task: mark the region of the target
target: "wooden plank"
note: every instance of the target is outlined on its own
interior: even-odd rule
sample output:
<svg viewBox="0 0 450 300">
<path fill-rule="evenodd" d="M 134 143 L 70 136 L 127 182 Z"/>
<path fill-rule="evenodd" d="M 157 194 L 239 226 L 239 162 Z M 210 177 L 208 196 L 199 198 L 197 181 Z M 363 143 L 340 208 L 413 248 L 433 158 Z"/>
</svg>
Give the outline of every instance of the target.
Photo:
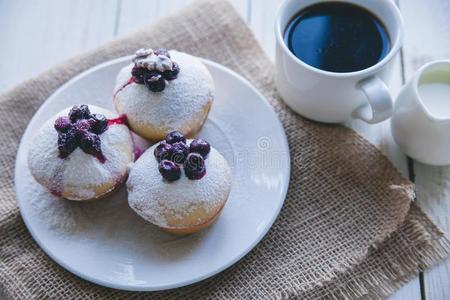
<svg viewBox="0 0 450 300">
<path fill-rule="evenodd" d="M 449 235 L 450 229 L 450 167 L 432 167 L 416 162 L 414 164 L 414 170 L 416 177 L 416 185 L 419 204 L 431 219 L 442 229 Z M 450 299 L 450 261 L 449 259 L 435 267 L 424 272 L 424 283 L 426 299 Z"/>
<path fill-rule="evenodd" d="M 381 149 L 381 150 L 407 179 L 409 176 L 406 156 L 401 152 L 393 139 L 391 134 L 390 123 L 390 119 L 381 123 L 374 125 L 368 125 L 360 121 L 352 121 L 352 127 L 359 133 Z M 389 297 L 390 300 L 421 300 L 421 290 L 419 277 L 416 277 L 401 288 Z M 391 93 L 394 98 L 394 101 L 403 84 L 403 70 L 401 57 L 399 55 L 394 63 L 393 74 L 389 86 Z"/>
<path fill-rule="evenodd" d="M 262 46 L 266 53 L 273 62 L 275 58 L 275 40 L 274 25 L 277 11 L 282 1 L 276 0 L 251 0 L 250 5 L 250 10 L 249 23 L 252 30 L 256 38 Z"/>
<path fill-rule="evenodd" d="M 156 21 L 160 15 L 160 5 L 162 1 L 156 0 L 143 0 L 123 1 L 119 0 L 120 11 L 117 22 L 117 34 L 120 35 L 127 33 L 134 30 L 138 28 L 152 23 Z"/>
<path fill-rule="evenodd" d="M 85 49 L 97 45 L 113 36 L 118 6 L 117 0 L 84 1 L 80 0 L 72 1 L 64 1 L 50 0 L 36 1 L 17 0 L 13 1 L 0 1 L 0 39 L 2 44 L 0 48 L 0 69 L 4 75 L 0 79 L 0 90 L 4 90 L 44 70 L 50 66 L 63 60 Z"/>
<path fill-rule="evenodd" d="M 166 0 L 162 1 L 159 2 L 161 2 L 160 7 L 160 15 L 163 16 L 171 13 L 179 9 L 182 9 L 183 6 L 193 1 L 194 0 L 179 1 L 181 0 Z M 234 7 L 236 9 L 243 19 L 247 21 L 248 11 L 249 6 L 248 3 L 251 0 L 228 0 Z"/>
<path fill-rule="evenodd" d="M 120 1 L 120 12 L 118 20 L 117 34 L 123 34 L 129 32 L 143 26 L 148 25 L 169 14 L 181 9 L 193 1 L 193 0 L 182 1 L 178 0 L 167 0 L 163 1 L 157 0 L 147 0 L 123 1 Z M 246 20 L 248 16 L 247 12 L 249 0 L 233 0 L 231 2 L 243 18 Z"/>
<path fill-rule="evenodd" d="M 450 2 L 446 0 L 438 0 L 418 1 L 400 0 L 400 7 L 405 20 L 405 33 L 404 62 L 406 78 L 411 77 L 417 69 L 425 63 L 437 59 L 450 59 Z M 449 235 L 450 231 L 450 167 L 434 167 L 414 162 L 414 169 L 418 203 L 434 222 Z M 447 259 L 444 263 L 424 272 L 425 299 L 450 299 L 450 260 Z"/>
<path fill-rule="evenodd" d="M 412 280 L 403 286 L 396 292 L 387 299 L 392 300 L 422 300 L 421 295 L 419 278 L 417 277 L 413 280 Z"/>
</svg>

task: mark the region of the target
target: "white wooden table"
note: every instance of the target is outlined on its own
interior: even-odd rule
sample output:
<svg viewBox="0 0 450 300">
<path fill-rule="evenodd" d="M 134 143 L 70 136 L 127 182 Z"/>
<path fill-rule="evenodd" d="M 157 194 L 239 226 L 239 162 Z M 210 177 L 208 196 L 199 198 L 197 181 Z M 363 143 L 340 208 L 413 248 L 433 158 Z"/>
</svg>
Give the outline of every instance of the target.
<svg viewBox="0 0 450 300">
<path fill-rule="evenodd" d="M 44 0 L 38 1 L 14 0 L 0 0 L 0 93 L 18 83 L 79 52 L 96 46 L 109 39 L 155 21 L 159 18 L 188 4 L 192 0 L 99 0 L 95 1 L 79 0 Z M 395 96 L 402 84 L 424 63 L 435 59 L 450 58 L 450 0 L 396 0 L 404 17 L 406 38 L 401 56 L 397 59 L 391 89 Z M 407 159 L 397 148 L 391 137 L 389 121 L 370 126 L 358 121 L 353 121 L 348 124 L 381 149 L 404 174 L 416 182 L 418 201 L 420 205 L 442 229 L 450 234 L 450 167 L 430 167 Z M 273 59 L 275 43 L 273 29 L 276 10 L 281 0 L 232 0 L 233 4 L 251 28 L 269 56 Z M 421 274 L 389 298 L 391 299 L 426 300 L 450 300 L 450 259 L 442 264 Z"/>
</svg>

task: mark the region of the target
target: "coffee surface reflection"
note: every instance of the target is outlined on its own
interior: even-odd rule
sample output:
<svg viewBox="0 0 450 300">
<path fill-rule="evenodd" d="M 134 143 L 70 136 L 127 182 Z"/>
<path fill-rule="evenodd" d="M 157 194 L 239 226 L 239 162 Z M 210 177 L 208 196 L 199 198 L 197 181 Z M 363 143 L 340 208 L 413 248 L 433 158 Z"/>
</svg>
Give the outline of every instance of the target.
<svg viewBox="0 0 450 300">
<path fill-rule="evenodd" d="M 374 14 L 359 6 L 341 2 L 326 2 L 307 7 L 293 16 L 287 26 L 284 35 L 284 41 L 292 53 L 298 58 L 309 65 L 322 70 L 341 73 L 359 71 L 373 66 L 385 57 L 389 52 L 391 45 L 388 33 L 381 21 Z"/>
</svg>

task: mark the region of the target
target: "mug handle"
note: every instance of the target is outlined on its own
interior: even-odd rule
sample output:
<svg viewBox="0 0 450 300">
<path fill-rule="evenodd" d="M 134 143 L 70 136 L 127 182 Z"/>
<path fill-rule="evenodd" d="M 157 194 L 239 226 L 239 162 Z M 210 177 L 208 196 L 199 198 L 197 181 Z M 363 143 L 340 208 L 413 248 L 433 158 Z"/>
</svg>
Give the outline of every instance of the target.
<svg viewBox="0 0 450 300">
<path fill-rule="evenodd" d="M 356 118 L 360 119 L 370 124 L 374 124 L 383 121 L 387 119 L 392 115 L 393 109 L 393 103 L 392 98 L 388 89 L 386 85 L 380 78 L 376 76 L 372 76 L 362 80 L 356 86 L 363 91 L 367 98 L 368 102 L 358 107 L 353 111 L 352 116 Z M 371 107 L 370 108 L 372 114 L 368 113 L 367 106 Z"/>
</svg>

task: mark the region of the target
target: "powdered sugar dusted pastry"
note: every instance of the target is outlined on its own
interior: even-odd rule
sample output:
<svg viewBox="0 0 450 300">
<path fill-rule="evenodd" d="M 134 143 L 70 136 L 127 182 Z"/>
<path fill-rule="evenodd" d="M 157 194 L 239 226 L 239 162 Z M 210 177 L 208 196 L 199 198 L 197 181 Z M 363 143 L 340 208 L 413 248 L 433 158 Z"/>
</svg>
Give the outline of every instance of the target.
<svg viewBox="0 0 450 300">
<path fill-rule="evenodd" d="M 60 112 L 45 123 L 34 138 L 30 147 L 28 158 L 28 163 L 31 173 L 37 181 L 55 195 L 72 200 L 89 200 L 101 198 L 112 192 L 125 181 L 128 170 L 128 165 L 134 160 L 133 145 L 130 132 L 126 124 L 126 119 L 114 113 L 96 106 L 79 105 L 68 108 Z"/>
<path fill-rule="evenodd" d="M 177 130 L 188 136 L 193 136 L 200 130 L 209 112 L 214 96 L 214 86 L 212 77 L 203 63 L 197 58 L 188 54 L 172 50 L 168 51 L 164 49 L 142 49 L 137 51 L 132 63 L 121 70 L 117 76 L 114 94 L 114 101 L 117 112 L 127 115 L 131 129 L 140 135 L 151 140 L 162 140 L 166 133 L 173 130 Z"/>
<path fill-rule="evenodd" d="M 224 157 L 204 140 L 198 139 L 186 141 L 183 135 L 177 131 L 168 134 L 165 140 L 148 149 L 136 162 L 132 168 L 127 182 L 128 192 L 128 201 L 131 208 L 144 219 L 170 232 L 180 234 L 187 234 L 199 231 L 213 223 L 220 213 L 228 198 L 231 187 L 231 171 Z"/>
</svg>

